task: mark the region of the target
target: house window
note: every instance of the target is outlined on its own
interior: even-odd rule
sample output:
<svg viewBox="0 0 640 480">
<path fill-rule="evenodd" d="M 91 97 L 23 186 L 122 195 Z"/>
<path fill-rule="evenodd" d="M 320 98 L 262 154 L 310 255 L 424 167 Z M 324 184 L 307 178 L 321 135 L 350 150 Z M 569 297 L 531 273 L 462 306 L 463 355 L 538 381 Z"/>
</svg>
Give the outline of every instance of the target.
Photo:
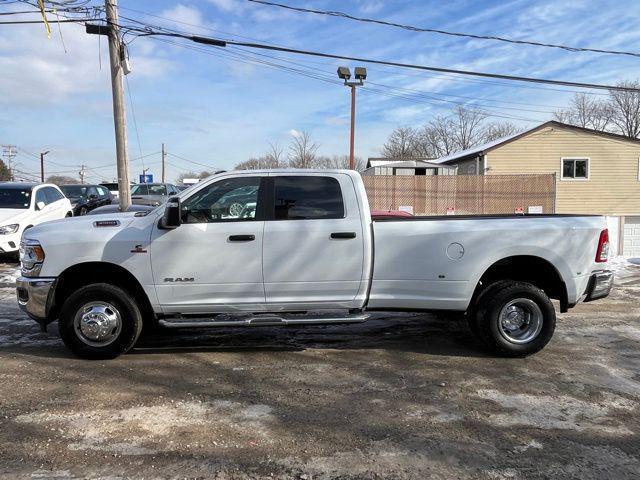
<svg viewBox="0 0 640 480">
<path fill-rule="evenodd" d="M 561 163 L 561 180 L 587 180 L 589 177 L 589 158 L 562 158 Z"/>
</svg>

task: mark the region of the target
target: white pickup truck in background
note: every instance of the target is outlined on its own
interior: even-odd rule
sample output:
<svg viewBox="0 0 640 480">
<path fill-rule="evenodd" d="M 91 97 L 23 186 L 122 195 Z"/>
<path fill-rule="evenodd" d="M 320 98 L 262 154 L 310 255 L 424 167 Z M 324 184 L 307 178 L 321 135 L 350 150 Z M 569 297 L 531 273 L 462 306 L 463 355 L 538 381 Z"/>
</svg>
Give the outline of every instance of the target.
<svg viewBox="0 0 640 480">
<path fill-rule="evenodd" d="M 495 354 L 520 357 L 543 349 L 554 333 L 556 315 L 551 299 L 557 299 L 562 312 L 578 303 L 608 296 L 614 277 L 607 269 L 608 235 L 602 216 L 530 215 L 372 218 L 361 176 L 351 171 L 268 170 L 220 173 L 186 190 L 151 212 L 110 214 L 54 221 L 28 230 L 22 240 L 22 276 L 17 283 L 18 304 L 44 327 L 57 318 L 63 342 L 77 355 L 89 358 L 111 358 L 132 349 L 144 325 L 159 323 L 168 328 L 307 324 L 365 321 L 368 311 L 465 311 L 471 328 Z"/>
</svg>

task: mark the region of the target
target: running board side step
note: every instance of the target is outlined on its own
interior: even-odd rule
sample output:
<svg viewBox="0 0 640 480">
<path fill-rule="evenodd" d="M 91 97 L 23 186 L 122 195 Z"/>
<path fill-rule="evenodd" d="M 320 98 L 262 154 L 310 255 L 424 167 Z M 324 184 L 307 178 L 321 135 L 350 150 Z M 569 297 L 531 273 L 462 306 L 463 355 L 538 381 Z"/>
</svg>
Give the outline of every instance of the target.
<svg viewBox="0 0 640 480">
<path fill-rule="evenodd" d="M 256 315 L 234 319 L 219 320 L 207 318 L 182 318 L 160 319 L 159 324 L 164 327 L 169 328 L 194 328 L 203 327 L 266 326 L 307 325 L 336 324 L 345 323 L 360 323 L 365 321 L 369 318 L 369 314 L 355 314 L 357 315 L 337 316 L 328 317 L 320 316 L 300 316 L 292 317 L 272 315 Z"/>
</svg>

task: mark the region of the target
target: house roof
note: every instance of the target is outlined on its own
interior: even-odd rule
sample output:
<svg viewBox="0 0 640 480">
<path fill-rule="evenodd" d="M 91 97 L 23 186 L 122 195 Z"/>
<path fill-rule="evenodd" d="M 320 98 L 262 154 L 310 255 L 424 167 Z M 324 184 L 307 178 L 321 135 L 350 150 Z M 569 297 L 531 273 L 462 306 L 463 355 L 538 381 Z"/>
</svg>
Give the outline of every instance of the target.
<svg viewBox="0 0 640 480">
<path fill-rule="evenodd" d="M 452 154 L 433 160 L 432 163 L 443 164 L 468 158 L 473 158 L 484 155 L 488 152 L 500 146 L 518 139 L 536 131 L 549 127 L 555 127 L 569 129 L 613 139 L 632 142 L 640 145 L 640 139 L 631 138 L 626 136 L 607 132 L 602 132 L 588 128 L 571 125 L 552 120 L 515 134 L 499 138 L 493 141 L 464 150 L 452 153 Z"/>
<path fill-rule="evenodd" d="M 389 165 L 407 167 L 418 167 L 431 166 L 435 167 L 433 159 L 421 158 L 369 158 L 367 162 L 367 168 L 381 166 Z"/>
</svg>

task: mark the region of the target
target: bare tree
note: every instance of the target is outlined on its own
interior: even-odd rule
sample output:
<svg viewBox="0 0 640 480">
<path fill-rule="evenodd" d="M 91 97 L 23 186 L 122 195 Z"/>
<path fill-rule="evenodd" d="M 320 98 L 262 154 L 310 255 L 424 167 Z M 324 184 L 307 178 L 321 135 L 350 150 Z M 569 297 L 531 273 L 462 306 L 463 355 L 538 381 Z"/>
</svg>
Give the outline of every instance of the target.
<svg viewBox="0 0 640 480">
<path fill-rule="evenodd" d="M 316 165 L 317 151 L 320 145 L 312 141 L 309 133 L 305 131 L 295 133 L 289 147 L 289 166 L 293 168 L 314 168 Z"/>
<path fill-rule="evenodd" d="M 331 157 L 325 156 L 321 156 L 317 158 L 315 168 L 332 169 L 349 169 L 349 155 L 334 155 Z M 357 171 L 363 171 L 366 167 L 366 162 L 363 158 L 359 157 L 354 157 L 355 169 Z"/>
<path fill-rule="evenodd" d="M 489 142 L 505 137 L 514 135 L 522 130 L 510 122 L 492 122 L 484 127 L 483 142 Z"/>
<path fill-rule="evenodd" d="M 277 142 L 275 143 L 269 143 L 269 148 L 266 154 L 256 158 L 254 157 L 242 162 L 236 164 L 235 169 L 240 170 L 271 169 L 285 167 L 286 163 L 283 157 L 283 150 Z"/>
<path fill-rule="evenodd" d="M 448 155 L 454 152 L 467 149 L 477 145 L 516 133 L 519 128 L 508 122 L 494 123 L 487 123 L 487 115 L 482 111 L 459 106 L 446 116 L 436 116 L 419 129 L 408 127 L 398 127 L 393 131 L 384 145 L 381 152 L 383 156 L 390 158 L 422 158 L 433 159 Z"/>
<path fill-rule="evenodd" d="M 278 142 L 273 143 L 269 141 L 269 148 L 265 156 L 266 164 L 264 168 L 280 168 L 286 166 L 286 161 L 284 157 L 284 153 L 283 149 Z"/>
<path fill-rule="evenodd" d="M 640 138 L 640 92 L 636 91 L 630 91 L 610 90 L 609 93 L 611 100 L 611 105 L 613 112 L 611 121 L 619 133 L 631 138 Z M 618 84 L 618 86 L 636 89 L 640 89 L 640 83 L 637 79 L 636 81 L 625 81 Z"/>
<path fill-rule="evenodd" d="M 382 156 L 388 158 L 407 158 L 416 157 L 415 146 L 416 131 L 410 127 L 398 127 L 391 132 L 381 151 Z"/>
<path fill-rule="evenodd" d="M 79 183 L 79 180 L 76 178 L 60 175 L 51 175 L 46 178 L 46 183 L 52 183 L 58 185 L 70 184 L 74 184 Z"/>
<path fill-rule="evenodd" d="M 176 182 L 179 183 L 183 183 L 184 179 L 187 178 L 199 178 L 199 176 L 196 172 L 192 171 L 187 171 L 189 172 L 184 172 L 179 174 L 176 178 Z"/>
<path fill-rule="evenodd" d="M 452 129 L 451 134 L 460 150 L 464 150 L 484 142 L 484 133 L 483 123 L 487 117 L 485 113 L 479 110 L 466 108 L 460 104 L 454 111 L 453 118 L 451 122 Z"/>
<path fill-rule="evenodd" d="M 597 99 L 584 93 L 576 93 L 572 99 L 567 109 L 563 109 L 555 112 L 554 117 L 557 121 L 595 130 L 600 131 L 606 131 L 611 127 L 614 113 L 614 109 L 611 101 Z"/>
</svg>

